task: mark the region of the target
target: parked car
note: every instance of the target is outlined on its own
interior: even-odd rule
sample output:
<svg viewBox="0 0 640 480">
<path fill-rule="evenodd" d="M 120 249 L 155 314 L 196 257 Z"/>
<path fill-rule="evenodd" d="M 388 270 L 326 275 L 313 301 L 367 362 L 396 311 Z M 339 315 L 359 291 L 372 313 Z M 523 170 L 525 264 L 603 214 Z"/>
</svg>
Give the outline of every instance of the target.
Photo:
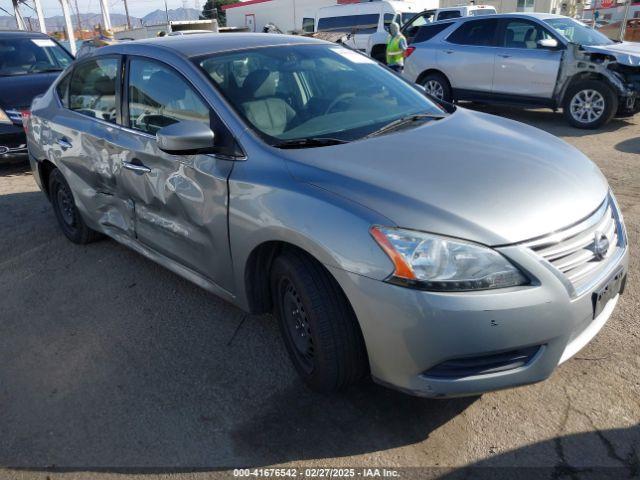
<svg viewBox="0 0 640 480">
<path fill-rule="evenodd" d="M 234 35 L 169 37 L 104 47 L 78 62 L 43 96 L 34 100 L 28 138 L 33 175 L 50 200 L 62 231 L 72 242 L 83 244 L 105 234 L 251 313 L 275 312 L 291 359 L 303 379 L 315 390 L 332 391 L 352 384 L 370 373 L 376 381 L 414 394 L 435 397 L 466 395 L 540 381 L 592 339 L 609 318 L 624 287 L 628 264 L 627 238 L 620 211 L 603 175 L 588 158 L 556 137 L 514 121 L 433 102 L 422 90 L 364 55 L 334 44 L 299 36 L 241 33 Z M 260 364 L 266 375 L 271 367 Z"/>
<path fill-rule="evenodd" d="M 0 160 L 19 158 L 26 159 L 27 149 L 22 117 L 28 115 L 31 102 L 34 97 L 45 92 L 59 74 L 73 59 L 71 55 L 53 39 L 41 33 L 18 31 L 0 31 Z"/>
<path fill-rule="evenodd" d="M 614 115 L 632 115 L 640 111 L 640 45 L 632 43 L 615 43 L 600 33 L 570 18 L 557 15 L 528 13 L 497 15 L 478 19 L 468 18 L 422 26 L 414 37 L 409 49 L 404 71 L 405 78 L 423 85 L 430 94 L 447 101 L 458 100 L 471 100 L 563 109 L 566 120 L 577 128 L 598 128 L 610 121 Z"/>
<path fill-rule="evenodd" d="M 316 32 L 343 32 L 351 35 L 345 44 L 351 48 L 361 51 L 382 63 L 386 63 L 386 46 L 389 36 L 388 29 L 391 22 L 395 21 L 400 25 L 435 2 L 431 0 L 422 0 L 415 2 L 385 0 L 383 1 L 343 4 L 324 7 L 318 9 L 316 17 Z"/>
</svg>

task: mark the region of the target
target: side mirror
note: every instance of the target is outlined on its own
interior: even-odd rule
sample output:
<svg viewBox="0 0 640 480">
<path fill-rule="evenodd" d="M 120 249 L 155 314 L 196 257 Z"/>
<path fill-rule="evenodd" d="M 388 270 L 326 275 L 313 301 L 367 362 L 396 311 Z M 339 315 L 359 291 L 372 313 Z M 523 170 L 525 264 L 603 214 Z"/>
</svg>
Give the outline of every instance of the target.
<svg viewBox="0 0 640 480">
<path fill-rule="evenodd" d="M 214 148 L 214 133 L 209 126 L 202 122 L 196 121 L 181 121 L 162 128 L 156 133 L 156 137 L 158 148 L 167 153 L 180 155 L 181 154 L 192 154 L 205 152 Z"/>
<path fill-rule="evenodd" d="M 557 49 L 559 45 L 558 41 L 556 39 L 552 38 L 545 38 L 537 41 L 537 45 L 541 48 L 548 49 Z"/>
</svg>

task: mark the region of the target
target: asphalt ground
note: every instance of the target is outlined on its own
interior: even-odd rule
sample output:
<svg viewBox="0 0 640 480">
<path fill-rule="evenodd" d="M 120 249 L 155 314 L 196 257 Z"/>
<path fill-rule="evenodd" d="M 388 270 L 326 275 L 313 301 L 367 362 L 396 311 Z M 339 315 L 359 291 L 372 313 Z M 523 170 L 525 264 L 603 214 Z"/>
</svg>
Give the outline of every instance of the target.
<svg viewBox="0 0 640 480">
<path fill-rule="evenodd" d="M 544 383 L 469 398 L 437 401 L 415 398 L 368 383 L 338 395 L 324 396 L 310 392 L 301 384 L 288 360 L 275 323 L 269 316 L 250 316 L 113 241 L 106 240 L 86 246 L 72 245 L 58 229 L 50 206 L 36 186 L 27 166 L 15 164 L 0 167 L 0 478 L 190 478 L 217 476 L 219 468 L 288 466 L 300 468 L 338 466 L 399 468 L 401 476 L 461 478 L 534 476 L 544 478 L 638 478 L 640 474 L 640 302 L 638 241 L 640 234 L 640 118 L 616 120 L 600 131 L 580 131 L 567 126 L 560 115 L 544 110 L 474 107 L 545 129 L 576 146 L 596 162 L 607 177 L 621 205 L 631 245 L 631 263 L 627 287 L 613 316 L 595 340 Z"/>
</svg>

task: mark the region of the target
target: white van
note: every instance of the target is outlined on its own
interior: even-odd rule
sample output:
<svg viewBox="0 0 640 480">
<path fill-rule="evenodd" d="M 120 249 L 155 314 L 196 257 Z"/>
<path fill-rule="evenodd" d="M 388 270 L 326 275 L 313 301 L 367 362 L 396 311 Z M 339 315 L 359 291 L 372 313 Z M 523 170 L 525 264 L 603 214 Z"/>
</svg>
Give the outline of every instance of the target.
<svg viewBox="0 0 640 480">
<path fill-rule="evenodd" d="M 384 62 L 386 53 L 386 45 L 388 37 L 388 27 L 393 20 L 401 26 L 408 20 L 426 9 L 437 6 L 438 0 L 400 1 L 388 0 L 371 2 L 343 4 L 319 8 L 316 17 L 316 32 L 343 32 L 352 34 L 346 45 L 366 53 L 375 59 Z"/>
</svg>

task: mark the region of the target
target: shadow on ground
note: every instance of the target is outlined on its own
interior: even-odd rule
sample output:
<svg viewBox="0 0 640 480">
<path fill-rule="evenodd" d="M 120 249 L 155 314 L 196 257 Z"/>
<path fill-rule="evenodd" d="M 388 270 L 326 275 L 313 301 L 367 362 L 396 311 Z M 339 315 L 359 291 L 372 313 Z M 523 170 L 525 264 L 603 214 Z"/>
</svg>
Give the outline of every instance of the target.
<svg viewBox="0 0 640 480">
<path fill-rule="evenodd" d="M 510 480 L 516 478 L 523 480 L 531 479 L 606 480 L 640 479 L 640 425 L 629 428 L 598 430 L 553 438 L 547 441 L 537 443 L 501 454 L 438 477 L 442 480 L 464 480 L 468 479 L 481 480 Z M 545 465 L 546 458 L 557 458 L 561 460 L 555 465 Z"/>
<path fill-rule="evenodd" d="M 0 466 L 39 470 L 53 467 L 74 470 L 140 471 L 268 465 L 288 461 L 341 457 L 397 448 L 425 440 L 431 432 L 465 410 L 475 399 L 432 401 L 411 397 L 368 383 L 341 394 L 329 396 L 314 394 L 302 386 L 289 362 L 274 321 L 268 316 L 246 316 L 239 310 L 108 239 L 84 247 L 69 243 L 57 229 L 49 204 L 40 192 L 0 194 L 0 223 L 2 230 L 0 261 L 0 327 Z"/>
</svg>

